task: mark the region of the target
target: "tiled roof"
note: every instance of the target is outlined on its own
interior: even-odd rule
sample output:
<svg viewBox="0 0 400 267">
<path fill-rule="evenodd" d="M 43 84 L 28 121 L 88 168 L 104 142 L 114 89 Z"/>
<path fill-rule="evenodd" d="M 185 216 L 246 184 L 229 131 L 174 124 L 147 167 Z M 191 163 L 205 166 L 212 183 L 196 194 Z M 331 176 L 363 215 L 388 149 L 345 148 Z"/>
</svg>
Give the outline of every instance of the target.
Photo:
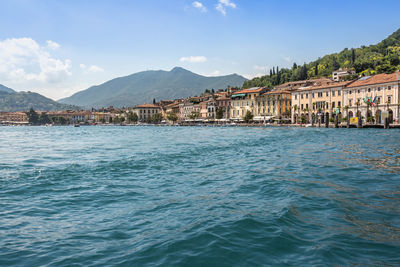
<svg viewBox="0 0 400 267">
<path fill-rule="evenodd" d="M 153 104 L 149 104 L 145 103 L 147 104 L 143 104 L 135 106 L 134 108 L 161 108 L 157 105 Z"/>
<path fill-rule="evenodd" d="M 263 91 L 264 89 L 264 87 L 252 87 L 254 88 L 245 89 L 238 91 L 237 91 L 232 94 L 239 94 L 254 93 L 258 93 Z"/>
<path fill-rule="evenodd" d="M 285 90 L 281 89 L 279 90 L 273 90 L 265 93 L 262 95 L 270 95 L 279 94 L 286 93 L 288 94 L 292 93 L 288 90 Z"/>
<path fill-rule="evenodd" d="M 357 87 L 361 86 L 386 83 L 400 81 L 400 74 L 398 70 L 397 72 L 389 74 L 378 74 L 373 76 L 369 76 L 363 77 L 353 82 L 346 87 L 348 88 Z"/>
<path fill-rule="evenodd" d="M 333 82 L 326 84 L 318 85 L 314 85 L 306 87 L 303 87 L 296 90 L 298 91 L 306 91 L 315 90 L 331 88 L 339 87 L 343 87 L 352 82 L 348 81 L 345 81 L 343 82 Z"/>
</svg>

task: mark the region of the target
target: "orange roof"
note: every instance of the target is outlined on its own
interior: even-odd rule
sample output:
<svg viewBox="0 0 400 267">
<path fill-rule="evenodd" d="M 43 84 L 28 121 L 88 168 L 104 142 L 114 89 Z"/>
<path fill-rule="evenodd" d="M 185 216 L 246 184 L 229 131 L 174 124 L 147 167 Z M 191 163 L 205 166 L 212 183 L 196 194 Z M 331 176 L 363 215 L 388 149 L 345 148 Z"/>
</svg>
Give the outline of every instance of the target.
<svg viewBox="0 0 400 267">
<path fill-rule="evenodd" d="M 143 104 L 132 107 L 134 108 L 160 108 L 159 106 L 154 104 L 150 104 L 146 103 L 147 104 Z"/>
<path fill-rule="evenodd" d="M 394 72 L 396 73 L 387 74 L 383 73 L 384 74 L 378 74 L 373 76 L 369 76 L 363 77 L 353 82 L 347 86 L 349 88 L 361 86 L 369 85 L 386 83 L 400 81 L 400 75 L 399 71 Z"/>
<path fill-rule="evenodd" d="M 264 89 L 264 87 L 252 87 L 254 88 L 245 89 L 238 91 L 234 92 L 234 94 L 239 94 L 254 93 L 259 93 L 263 91 Z"/>
<path fill-rule="evenodd" d="M 273 90 L 265 93 L 262 95 L 267 95 L 282 94 L 290 94 L 292 93 L 288 90 L 284 90 L 280 89 L 281 90 Z"/>
<path fill-rule="evenodd" d="M 302 88 L 297 89 L 297 91 L 306 91 L 315 90 L 331 88 L 339 87 L 343 87 L 352 82 L 350 81 L 345 81 L 343 82 L 333 82 L 326 84 L 322 85 L 318 85 L 310 86 Z"/>
</svg>

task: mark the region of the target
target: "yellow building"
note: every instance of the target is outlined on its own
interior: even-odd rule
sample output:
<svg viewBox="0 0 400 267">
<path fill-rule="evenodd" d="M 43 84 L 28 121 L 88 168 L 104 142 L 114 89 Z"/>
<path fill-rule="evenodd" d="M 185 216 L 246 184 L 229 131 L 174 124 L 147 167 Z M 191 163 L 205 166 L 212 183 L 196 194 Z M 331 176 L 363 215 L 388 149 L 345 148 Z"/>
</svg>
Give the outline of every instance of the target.
<svg viewBox="0 0 400 267">
<path fill-rule="evenodd" d="M 298 122 L 303 116 L 307 123 L 316 122 L 320 118 L 322 123 L 327 119 L 331 118 L 335 114 L 341 115 L 343 104 L 343 96 L 342 92 L 344 87 L 351 82 L 336 82 L 330 81 L 323 84 L 316 84 L 299 88 L 292 93 L 292 122 Z"/>
<path fill-rule="evenodd" d="M 255 87 L 238 91 L 232 94 L 230 102 L 231 107 L 230 108 L 230 120 L 242 120 L 245 115 L 249 111 L 254 115 L 257 111 L 256 102 L 258 97 L 267 90 L 266 87 Z"/>
<path fill-rule="evenodd" d="M 255 115 L 254 120 L 263 121 L 272 120 L 272 119 L 281 121 L 282 120 L 290 120 L 291 108 L 291 92 L 287 90 L 279 89 L 281 90 L 274 90 L 264 93 L 257 98 L 257 106 Z"/>
</svg>

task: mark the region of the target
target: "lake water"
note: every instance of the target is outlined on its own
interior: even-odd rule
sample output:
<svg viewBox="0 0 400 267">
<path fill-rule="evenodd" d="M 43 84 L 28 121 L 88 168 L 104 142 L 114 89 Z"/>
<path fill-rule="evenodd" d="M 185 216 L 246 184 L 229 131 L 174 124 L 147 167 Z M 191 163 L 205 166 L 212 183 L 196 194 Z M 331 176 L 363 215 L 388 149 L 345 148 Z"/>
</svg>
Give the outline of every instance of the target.
<svg viewBox="0 0 400 267">
<path fill-rule="evenodd" d="M 201 266 L 396 266 L 400 265 L 400 130 L 363 129 L 162 127 L 0 127 L 0 266 L 156 266 L 160 265 Z"/>
</svg>

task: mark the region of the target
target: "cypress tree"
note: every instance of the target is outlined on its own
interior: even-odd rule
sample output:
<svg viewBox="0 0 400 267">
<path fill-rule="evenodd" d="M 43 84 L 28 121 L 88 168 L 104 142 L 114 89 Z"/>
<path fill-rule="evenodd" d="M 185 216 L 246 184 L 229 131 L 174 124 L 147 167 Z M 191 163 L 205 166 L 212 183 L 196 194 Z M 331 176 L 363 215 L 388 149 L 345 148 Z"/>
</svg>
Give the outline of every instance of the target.
<svg viewBox="0 0 400 267">
<path fill-rule="evenodd" d="M 272 77 L 272 69 L 270 69 L 270 77 Z"/>
<path fill-rule="evenodd" d="M 353 65 L 354 65 L 356 57 L 355 53 L 355 49 L 353 47 L 352 51 L 351 60 Z"/>
<path fill-rule="evenodd" d="M 315 73 L 314 71 L 315 76 L 318 76 L 318 65 L 320 64 L 316 63 L 315 68 Z"/>
<path fill-rule="evenodd" d="M 275 69 L 275 67 L 273 67 L 273 75 L 275 75 L 276 74 Z"/>
</svg>

